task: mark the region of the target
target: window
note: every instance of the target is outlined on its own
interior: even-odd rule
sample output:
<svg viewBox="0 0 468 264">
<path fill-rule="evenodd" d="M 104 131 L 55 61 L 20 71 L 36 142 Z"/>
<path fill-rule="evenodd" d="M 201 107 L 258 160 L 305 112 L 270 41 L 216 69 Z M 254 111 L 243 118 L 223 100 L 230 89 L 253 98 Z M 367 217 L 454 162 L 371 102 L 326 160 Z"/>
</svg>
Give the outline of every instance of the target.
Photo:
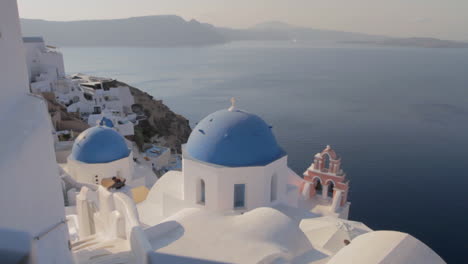
<svg viewBox="0 0 468 264">
<path fill-rule="evenodd" d="M 204 180 L 200 180 L 199 185 L 199 187 L 200 189 L 198 202 L 201 204 L 205 204 L 206 197 L 205 194 L 205 184 Z"/>
<path fill-rule="evenodd" d="M 101 108 L 99 107 L 94 107 L 94 111 L 93 114 L 101 114 Z"/>
<path fill-rule="evenodd" d="M 277 176 L 278 175 L 274 174 L 271 179 L 271 183 L 270 198 L 271 203 L 277 199 Z"/>
<path fill-rule="evenodd" d="M 245 184 L 235 184 L 234 187 L 234 208 L 241 208 L 245 207 Z"/>
</svg>

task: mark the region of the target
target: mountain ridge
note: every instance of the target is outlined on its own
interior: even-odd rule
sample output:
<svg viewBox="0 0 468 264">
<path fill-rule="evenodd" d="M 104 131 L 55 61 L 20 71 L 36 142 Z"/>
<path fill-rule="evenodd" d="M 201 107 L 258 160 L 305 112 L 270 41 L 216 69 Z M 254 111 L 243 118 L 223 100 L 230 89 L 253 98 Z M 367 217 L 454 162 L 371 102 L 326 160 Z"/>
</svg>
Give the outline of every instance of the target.
<svg viewBox="0 0 468 264">
<path fill-rule="evenodd" d="M 187 21 L 180 17 L 175 15 L 163 15 L 161 16 L 152 16 L 125 18 L 123 19 L 99 20 L 67 21 L 62 22 L 33 19 L 21 19 L 23 35 L 40 35 L 44 37 L 49 44 L 61 46 L 199 46 L 221 44 L 226 42 L 224 37 L 217 32 L 208 24 L 204 24 L 194 20 Z"/>
<path fill-rule="evenodd" d="M 196 46 L 218 45 L 238 41 L 272 41 L 317 42 L 352 44 L 362 44 L 378 46 L 415 47 L 436 48 L 468 48 L 468 43 L 462 42 L 420 37 L 416 38 L 398 38 L 362 33 L 320 29 L 292 25 L 281 21 L 268 21 L 243 29 L 237 29 L 225 27 L 219 27 L 193 19 L 187 20 L 177 15 L 156 15 L 114 19 L 98 20 L 63 21 L 51 21 L 39 19 L 21 19 L 22 28 L 24 36 L 40 35 L 44 37 L 48 44 L 56 46 L 138 46 L 161 47 Z"/>
</svg>

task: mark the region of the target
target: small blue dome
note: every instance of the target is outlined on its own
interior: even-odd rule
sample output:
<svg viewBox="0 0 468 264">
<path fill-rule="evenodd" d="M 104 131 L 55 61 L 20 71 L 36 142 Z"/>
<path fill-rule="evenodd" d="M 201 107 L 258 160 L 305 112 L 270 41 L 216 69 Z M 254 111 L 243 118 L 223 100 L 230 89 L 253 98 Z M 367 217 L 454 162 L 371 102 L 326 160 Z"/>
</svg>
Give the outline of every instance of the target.
<svg viewBox="0 0 468 264">
<path fill-rule="evenodd" d="M 209 115 L 199 122 L 192 132 L 188 140 L 186 147 L 186 151 L 195 159 L 209 163 L 231 167 L 262 166 L 266 165 L 276 160 L 285 155 L 285 153 L 278 144 L 269 126 L 259 116 L 240 110 L 221 110 Z"/>
<path fill-rule="evenodd" d="M 104 117 L 103 117 L 99 123 L 99 125 L 104 126 L 106 126 L 112 128 L 114 127 L 114 124 L 111 119 Z"/>
<path fill-rule="evenodd" d="M 118 160 L 129 156 L 130 152 L 123 137 L 116 131 L 110 128 L 102 126 L 97 126 L 88 129 L 81 133 L 75 141 L 72 150 L 72 157 L 76 160 L 86 163 L 106 163 Z"/>
</svg>

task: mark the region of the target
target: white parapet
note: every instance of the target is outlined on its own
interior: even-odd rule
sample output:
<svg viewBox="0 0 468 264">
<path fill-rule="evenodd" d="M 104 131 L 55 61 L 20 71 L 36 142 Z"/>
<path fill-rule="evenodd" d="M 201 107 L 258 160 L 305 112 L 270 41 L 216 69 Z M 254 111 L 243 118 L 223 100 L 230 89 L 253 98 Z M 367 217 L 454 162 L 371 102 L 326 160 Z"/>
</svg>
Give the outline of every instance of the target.
<svg viewBox="0 0 468 264">
<path fill-rule="evenodd" d="M 339 190 L 335 190 L 335 194 L 334 194 L 332 203 L 331 208 L 331 209 L 333 212 L 337 212 L 337 211 L 340 206 L 340 205 L 342 198 L 343 191 Z"/>
<path fill-rule="evenodd" d="M 89 194 L 90 190 L 86 187 L 83 187 L 80 192 L 76 199 L 76 207 L 78 219 L 78 229 L 80 238 L 83 238 L 89 236 L 94 233 L 93 217 L 93 213 L 92 209 L 90 205 L 90 200 Z"/>
</svg>

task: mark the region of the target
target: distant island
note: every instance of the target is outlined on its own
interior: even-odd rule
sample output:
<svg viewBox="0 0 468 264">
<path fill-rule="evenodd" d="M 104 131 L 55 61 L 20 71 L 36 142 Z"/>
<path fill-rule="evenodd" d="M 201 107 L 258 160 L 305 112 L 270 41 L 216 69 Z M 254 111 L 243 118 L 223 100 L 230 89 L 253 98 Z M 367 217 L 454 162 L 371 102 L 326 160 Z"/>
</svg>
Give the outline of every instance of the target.
<svg viewBox="0 0 468 264">
<path fill-rule="evenodd" d="M 122 19 L 77 21 L 66 22 L 50 21 L 31 19 L 21 19 L 22 32 L 24 36 L 43 36 L 50 45 L 63 46 L 157 46 L 161 47 L 182 46 L 197 46 L 221 44 L 226 43 L 226 40 L 212 25 L 200 23 L 196 20 L 186 21 L 180 17 L 172 15 L 162 16 L 151 16 Z"/>
<path fill-rule="evenodd" d="M 237 41 L 279 41 L 360 44 L 383 46 L 403 46 L 433 48 L 468 48 L 468 43 L 430 38 L 392 38 L 384 36 L 329 30 L 324 30 L 295 26 L 279 21 L 273 21 L 262 23 L 246 29 L 235 29 L 216 26 L 194 20 L 187 21 L 177 15 L 158 15 L 120 19 L 75 21 L 65 22 L 34 19 L 21 19 L 22 28 L 24 36 L 43 36 L 49 44 L 57 46 L 137 46 L 160 47 L 195 46 L 217 45 Z"/>
<path fill-rule="evenodd" d="M 390 46 L 411 47 L 436 48 L 468 48 L 468 42 L 460 42 L 456 41 L 444 40 L 433 38 L 419 38 L 413 37 L 415 38 L 390 38 L 381 40 L 371 41 L 345 41 L 342 43 L 357 44 L 364 44 L 382 46 Z"/>
</svg>

